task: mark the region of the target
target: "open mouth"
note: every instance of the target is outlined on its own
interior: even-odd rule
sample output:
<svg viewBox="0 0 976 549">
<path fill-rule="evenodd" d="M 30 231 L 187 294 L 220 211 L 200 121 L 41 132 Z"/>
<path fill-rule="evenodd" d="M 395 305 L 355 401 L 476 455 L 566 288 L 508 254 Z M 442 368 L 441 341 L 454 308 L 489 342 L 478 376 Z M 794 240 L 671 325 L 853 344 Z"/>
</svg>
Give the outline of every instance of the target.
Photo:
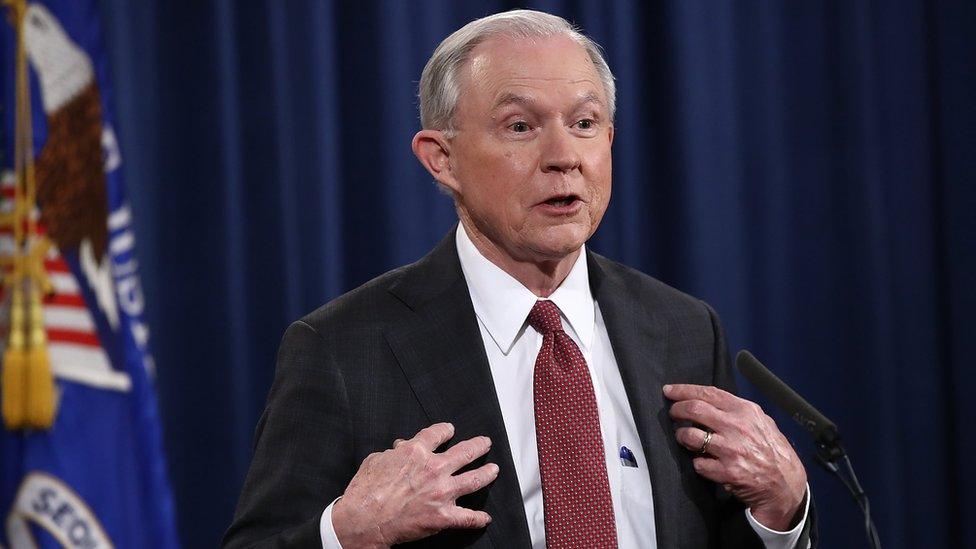
<svg viewBox="0 0 976 549">
<path fill-rule="evenodd" d="M 560 196 L 553 197 L 543 202 L 548 205 L 559 207 L 565 207 L 571 205 L 580 198 L 576 195 L 566 195 Z"/>
</svg>

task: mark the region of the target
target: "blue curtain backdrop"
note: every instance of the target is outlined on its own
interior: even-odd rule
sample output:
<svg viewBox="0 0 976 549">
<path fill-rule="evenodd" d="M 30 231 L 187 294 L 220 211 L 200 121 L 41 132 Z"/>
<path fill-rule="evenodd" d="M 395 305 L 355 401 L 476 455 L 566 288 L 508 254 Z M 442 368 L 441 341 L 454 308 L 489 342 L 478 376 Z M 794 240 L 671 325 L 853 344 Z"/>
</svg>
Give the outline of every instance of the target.
<svg viewBox="0 0 976 549">
<path fill-rule="evenodd" d="M 976 307 L 976 154 L 976 3 L 922 1 L 743 2 L 529 1 L 528 5 L 573 19 L 604 45 L 620 86 L 613 201 L 592 248 L 710 301 L 724 318 L 733 348 L 748 347 L 838 423 L 871 501 L 886 548 L 976 547 L 976 474 L 972 471 L 976 340 L 971 313 Z M 426 58 L 444 36 L 472 18 L 516 6 L 513 2 L 402 1 L 235 1 L 184 2 L 102 0 L 125 170 L 131 193 L 158 369 L 161 406 L 183 540 L 187 546 L 212 546 L 228 523 L 249 461 L 253 429 L 270 385 L 278 340 L 289 321 L 376 275 L 422 256 L 454 223 L 453 209 L 412 156 L 408 142 L 416 130 L 415 87 Z M 859 513 L 841 485 L 806 459 L 819 509 L 824 547 L 864 546 Z M 813 445 L 786 417 L 775 415 L 805 458 Z"/>
</svg>

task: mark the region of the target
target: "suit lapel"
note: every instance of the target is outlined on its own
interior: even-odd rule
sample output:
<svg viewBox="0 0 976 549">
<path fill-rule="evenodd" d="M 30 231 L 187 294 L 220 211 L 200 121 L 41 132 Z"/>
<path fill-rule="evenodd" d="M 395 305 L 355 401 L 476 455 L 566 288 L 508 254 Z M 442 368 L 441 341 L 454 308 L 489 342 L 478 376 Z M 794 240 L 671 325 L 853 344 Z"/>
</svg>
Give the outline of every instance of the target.
<svg viewBox="0 0 976 549">
<path fill-rule="evenodd" d="M 636 300 L 622 281 L 604 266 L 605 259 L 588 251 L 588 261 L 591 289 L 598 303 L 606 325 L 614 356 L 618 365 L 647 462 L 654 502 L 656 535 L 659 547 L 678 547 L 678 533 L 676 527 L 681 521 L 679 509 L 674 503 L 675 495 L 682 492 L 679 470 L 675 463 L 675 454 L 672 447 L 676 445 L 662 390 L 666 377 L 666 361 L 668 354 L 668 325 L 660 314 L 647 310 L 644 304 Z"/>
<path fill-rule="evenodd" d="M 494 518 L 487 530 L 494 545 L 500 548 L 513 543 L 517 548 L 531 544 L 522 501 L 509 444 L 477 321 L 457 256 L 453 230 L 431 253 L 394 283 L 388 290 L 410 308 L 412 317 L 409 322 L 401 322 L 385 333 L 387 340 L 417 398 L 431 422 L 451 421 L 457 430 L 452 444 L 474 436 L 485 435 L 492 439 L 492 448 L 485 459 L 499 465 L 499 476 L 489 488 L 461 501 L 460 505 L 483 508 Z"/>
</svg>

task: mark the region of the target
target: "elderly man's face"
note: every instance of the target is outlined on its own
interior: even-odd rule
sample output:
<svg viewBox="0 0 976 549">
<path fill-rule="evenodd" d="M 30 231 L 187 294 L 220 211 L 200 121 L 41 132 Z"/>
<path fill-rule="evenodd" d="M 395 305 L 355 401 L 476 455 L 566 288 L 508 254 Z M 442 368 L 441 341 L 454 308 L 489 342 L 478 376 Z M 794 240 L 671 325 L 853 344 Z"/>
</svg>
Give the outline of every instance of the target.
<svg viewBox="0 0 976 549">
<path fill-rule="evenodd" d="M 585 50 L 566 36 L 534 40 L 492 39 L 476 46 L 462 80 L 462 94 L 453 120 L 458 133 L 451 141 L 450 172 L 461 215 L 473 223 L 478 231 L 514 260 L 535 262 L 561 259 L 577 250 L 595 231 L 608 205 L 611 187 L 611 145 L 613 134 L 605 92 L 594 66 Z"/>
</svg>

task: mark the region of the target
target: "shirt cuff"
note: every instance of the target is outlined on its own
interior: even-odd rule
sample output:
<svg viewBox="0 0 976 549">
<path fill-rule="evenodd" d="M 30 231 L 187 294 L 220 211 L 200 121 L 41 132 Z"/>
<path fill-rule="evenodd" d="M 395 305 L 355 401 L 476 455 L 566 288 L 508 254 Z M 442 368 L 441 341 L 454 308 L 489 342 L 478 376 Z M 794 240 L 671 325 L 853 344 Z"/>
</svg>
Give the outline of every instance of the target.
<svg viewBox="0 0 976 549">
<path fill-rule="evenodd" d="M 808 517 L 810 501 L 810 493 L 809 484 L 807 484 L 804 500 L 804 505 L 803 516 L 796 526 L 789 531 L 783 532 L 772 530 L 759 523 L 752 514 L 751 509 L 745 509 L 746 517 L 749 524 L 763 542 L 765 549 L 793 549 L 799 540 Z"/>
<path fill-rule="evenodd" d="M 342 498 L 341 496 L 331 502 L 327 507 L 323 513 L 320 520 L 320 535 L 323 549 L 343 549 L 334 530 L 332 519 L 332 512 L 335 502 Z"/>
</svg>

